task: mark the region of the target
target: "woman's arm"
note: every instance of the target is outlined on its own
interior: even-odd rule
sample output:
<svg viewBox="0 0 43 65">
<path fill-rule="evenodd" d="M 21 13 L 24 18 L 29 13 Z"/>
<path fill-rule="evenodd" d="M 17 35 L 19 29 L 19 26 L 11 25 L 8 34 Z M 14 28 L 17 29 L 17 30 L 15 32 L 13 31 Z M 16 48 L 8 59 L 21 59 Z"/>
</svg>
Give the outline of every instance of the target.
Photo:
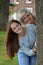
<svg viewBox="0 0 43 65">
<path fill-rule="evenodd" d="M 33 52 L 35 52 L 36 54 L 37 50 L 37 42 L 35 40 L 34 49 L 33 47 Z"/>
<path fill-rule="evenodd" d="M 27 47 L 24 45 L 21 47 L 22 52 L 29 56 L 31 56 L 35 55 L 34 51 L 32 51 L 34 50 Z"/>
</svg>

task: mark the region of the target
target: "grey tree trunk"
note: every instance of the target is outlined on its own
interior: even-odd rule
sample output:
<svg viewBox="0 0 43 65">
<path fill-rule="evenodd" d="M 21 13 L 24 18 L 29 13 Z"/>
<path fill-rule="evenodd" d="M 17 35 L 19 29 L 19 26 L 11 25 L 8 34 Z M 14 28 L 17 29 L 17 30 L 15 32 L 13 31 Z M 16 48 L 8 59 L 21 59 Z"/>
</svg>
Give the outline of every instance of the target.
<svg viewBox="0 0 43 65">
<path fill-rule="evenodd" d="M 38 58 L 37 62 L 38 60 L 38 65 L 43 65 L 43 0 L 35 0 L 36 9 L 36 13 L 37 23 L 37 43 L 38 53 L 38 57 L 36 58 Z"/>
<path fill-rule="evenodd" d="M 9 0 L 0 0 L 0 30 L 5 30 L 6 26 L 6 24 L 8 20 L 9 8 Z"/>
</svg>

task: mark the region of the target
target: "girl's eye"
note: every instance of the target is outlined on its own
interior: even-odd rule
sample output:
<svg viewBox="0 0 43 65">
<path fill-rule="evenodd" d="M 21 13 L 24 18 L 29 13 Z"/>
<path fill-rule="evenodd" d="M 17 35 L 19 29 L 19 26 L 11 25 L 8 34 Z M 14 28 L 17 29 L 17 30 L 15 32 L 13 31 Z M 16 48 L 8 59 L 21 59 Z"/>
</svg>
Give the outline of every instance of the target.
<svg viewBox="0 0 43 65">
<path fill-rule="evenodd" d="M 17 23 L 17 28 L 19 26 Z"/>
<path fill-rule="evenodd" d="M 15 31 L 15 28 L 14 29 Z"/>
</svg>

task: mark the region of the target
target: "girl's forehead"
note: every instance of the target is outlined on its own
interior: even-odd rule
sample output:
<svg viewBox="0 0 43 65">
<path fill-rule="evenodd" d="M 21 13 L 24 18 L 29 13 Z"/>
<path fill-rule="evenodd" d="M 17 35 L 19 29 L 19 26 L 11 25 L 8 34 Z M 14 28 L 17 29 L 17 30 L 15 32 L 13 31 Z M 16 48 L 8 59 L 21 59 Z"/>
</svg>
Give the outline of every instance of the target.
<svg viewBox="0 0 43 65">
<path fill-rule="evenodd" d="M 13 22 L 15 23 L 10 24 L 13 25 L 18 23 Z"/>
<path fill-rule="evenodd" d="M 15 26 L 14 27 L 18 24 L 16 23 L 12 23 L 11 26 L 11 27 Z"/>
<path fill-rule="evenodd" d="M 15 25 L 18 24 L 20 23 L 14 22 L 13 24 L 12 22 L 13 26 L 15 23 Z"/>
</svg>

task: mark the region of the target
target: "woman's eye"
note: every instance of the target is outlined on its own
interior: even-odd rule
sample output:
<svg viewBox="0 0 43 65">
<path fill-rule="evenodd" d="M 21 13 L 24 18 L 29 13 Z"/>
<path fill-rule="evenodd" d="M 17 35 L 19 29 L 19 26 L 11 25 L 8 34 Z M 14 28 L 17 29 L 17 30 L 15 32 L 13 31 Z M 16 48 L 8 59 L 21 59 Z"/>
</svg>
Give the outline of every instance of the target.
<svg viewBox="0 0 43 65">
<path fill-rule="evenodd" d="M 31 15 L 27 15 L 27 17 L 29 16 Z"/>
<path fill-rule="evenodd" d="M 28 19 L 31 20 L 31 17 Z"/>
</svg>

